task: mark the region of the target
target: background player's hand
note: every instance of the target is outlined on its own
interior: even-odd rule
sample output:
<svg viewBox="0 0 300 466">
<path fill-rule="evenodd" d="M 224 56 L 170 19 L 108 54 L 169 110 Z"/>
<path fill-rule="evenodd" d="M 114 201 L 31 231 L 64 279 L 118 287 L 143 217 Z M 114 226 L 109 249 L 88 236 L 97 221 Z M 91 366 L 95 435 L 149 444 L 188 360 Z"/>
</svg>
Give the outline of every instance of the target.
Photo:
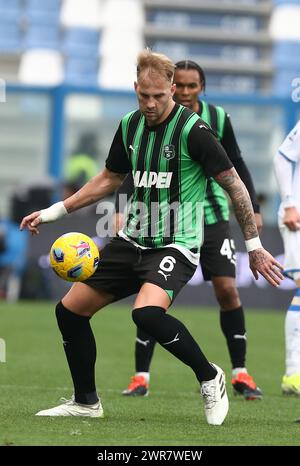
<svg viewBox="0 0 300 466">
<path fill-rule="evenodd" d="M 29 231 L 30 231 L 32 235 L 39 234 L 38 228 L 37 227 L 41 222 L 41 217 L 40 219 L 41 211 L 36 211 L 23 218 L 20 225 L 20 229 L 21 231 L 25 228 L 27 227 Z"/>
<path fill-rule="evenodd" d="M 284 209 L 284 213 L 283 222 L 287 227 L 290 231 L 296 231 L 300 229 L 300 214 L 296 207 L 290 207 Z"/>
<path fill-rule="evenodd" d="M 281 273 L 283 269 L 282 265 L 277 261 L 274 258 L 270 253 L 263 248 L 259 248 L 249 252 L 249 262 L 250 268 L 256 280 L 259 278 L 258 271 L 272 286 L 279 286 L 281 281 L 284 277 Z"/>
<path fill-rule="evenodd" d="M 257 228 L 259 235 L 261 234 L 263 225 L 262 215 L 259 213 L 255 213 L 255 219 Z"/>
</svg>

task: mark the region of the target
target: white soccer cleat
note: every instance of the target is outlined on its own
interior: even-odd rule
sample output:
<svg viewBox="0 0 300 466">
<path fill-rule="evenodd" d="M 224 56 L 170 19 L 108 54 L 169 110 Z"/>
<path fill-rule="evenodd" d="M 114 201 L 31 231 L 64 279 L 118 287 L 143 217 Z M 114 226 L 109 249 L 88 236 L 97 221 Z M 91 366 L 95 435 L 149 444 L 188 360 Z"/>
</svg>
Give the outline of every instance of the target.
<svg viewBox="0 0 300 466">
<path fill-rule="evenodd" d="M 90 405 L 80 404 L 71 399 L 72 400 L 67 400 L 62 404 L 53 408 L 45 410 L 39 411 L 35 416 L 49 416 L 53 417 L 64 416 L 64 417 L 69 416 L 93 417 L 98 418 L 103 418 L 104 414 L 100 399 L 96 404 Z"/>
<path fill-rule="evenodd" d="M 204 400 L 204 408 L 206 417 L 208 424 L 215 425 L 221 425 L 226 417 L 229 408 L 229 404 L 226 389 L 225 374 L 221 368 L 214 364 L 212 364 L 217 371 L 217 376 L 213 379 L 208 381 L 204 381 L 201 385 L 201 394 Z"/>
</svg>

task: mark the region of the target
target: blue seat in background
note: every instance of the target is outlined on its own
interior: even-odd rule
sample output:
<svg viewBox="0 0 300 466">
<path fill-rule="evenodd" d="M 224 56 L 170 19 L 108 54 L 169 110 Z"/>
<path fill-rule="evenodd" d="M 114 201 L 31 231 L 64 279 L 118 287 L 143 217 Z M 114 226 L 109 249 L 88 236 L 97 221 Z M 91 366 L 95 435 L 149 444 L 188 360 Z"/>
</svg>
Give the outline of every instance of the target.
<svg viewBox="0 0 300 466">
<path fill-rule="evenodd" d="M 66 83 L 76 85 L 80 85 L 93 86 L 97 85 L 98 67 L 98 59 L 92 59 L 72 58 L 70 57 L 65 59 L 65 77 L 64 79 Z"/>
<path fill-rule="evenodd" d="M 22 7 L 22 0 L 0 0 L 0 9 L 1 11 L 10 10 L 20 10 Z"/>
<path fill-rule="evenodd" d="M 61 7 L 62 1 L 60 0 L 26 0 L 25 4 L 28 10 L 45 11 L 53 11 L 51 12 L 59 11 Z M 17 0 L 12 0 L 15 1 Z"/>
<path fill-rule="evenodd" d="M 60 11 L 54 12 L 51 11 L 47 12 L 40 10 L 34 11 L 26 10 L 24 13 L 24 17 L 29 25 L 44 25 L 45 27 L 49 25 L 59 25 L 60 21 Z"/>
<path fill-rule="evenodd" d="M 299 72 L 296 71 L 298 70 L 292 69 L 287 69 L 283 70 L 278 70 L 275 74 L 273 80 L 273 93 L 274 95 L 283 96 L 291 96 L 292 93 L 294 89 L 292 86 L 292 83 L 295 78 L 299 78 Z"/>
<path fill-rule="evenodd" d="M 100 32 L 97 30 L 86 28 L 81 28 L 77 27 L 75 28 L 67 28 L 64 32 L 62 49 L 65 55 L 79 58 L 82 57 L 90 58 L 98 56 L 98 52 L 100 36 Z"/>
<path fill-rule="evenodd" d="M 0 221 L 1 228 L 3 228 L 6 234 L 6 250 L 2 253 L 0 253 L 0 267 L 8 267 L 10 270 L 7 287 L 7 299 L 15 301 L 14 300 L 18 299 L 20 290 L 22 275 L 25 269 L 26 264 L 29 235 L 28 231 L 20 232 L 19 225 L 8 220 Z"/>
<path fill-rule="evenodd" d="M 0 53 L 19 53 L 22 48 L 22 41 L 21 32 L 18 23 L 14 22 L 15 23 L 5 23 L 0 20 Z"/>
<path fill-rule="evenodd" d="M 6 0 L 0 0 L 0 53 L 19 53 L 21 50 L 21 38 L 22 14 L 23 13 L 21 0 L 10 0 L 9 2 Z"/>
<path fill-rule="evenodd" d="M 24 37 L 24 42 L 23 44 L 25 49 L 38 48 L 48 48 L 58 50 L 60 50 L 60 30 L 58 26 L 40 25 L 33 25 L 27 29 L 26 33 Z"/>
<path fill-rule="evenodd" d="M 291 68 L 299 69 L 300 65 L 300 41 L 278 41 L 273 44 L 272 56 L 272 60 L 274 65 L 279 67 L 283 67 L 287 66 Z"/>
<path fill-rule="evenodd" d="M 61 0 L 26 0 L 24 12 L 24 17 L 29 24 L 30 25 L 45 25 L 45 27 L 51 25 L 59 25 L 60 20 Z"/>
<path fill-rule="evenodd" d="M 273 0 L 273 8 L 279 5 L 287 5 L 285 6 L 294 5 L 299 5 L 300 7 L 300 0 Z"/>
</svg>

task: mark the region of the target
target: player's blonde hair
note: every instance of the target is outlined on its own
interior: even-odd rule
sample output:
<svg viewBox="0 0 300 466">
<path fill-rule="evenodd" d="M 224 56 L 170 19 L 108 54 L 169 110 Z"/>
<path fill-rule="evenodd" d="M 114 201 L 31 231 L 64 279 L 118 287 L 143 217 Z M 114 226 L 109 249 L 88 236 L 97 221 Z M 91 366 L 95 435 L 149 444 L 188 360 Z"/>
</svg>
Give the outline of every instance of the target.
<svg viewBox="0 0 300 466">
<path fill-rule="evenodd" d="M 152 52 L 150 49 L 146 49 L 139 53 L 137 60 L 137 77 L 139 78 L 140 74 L 146 71 L 152 72 L 160 75 L 165 77 L 169 81 L 173 84 L 173 80 L 175 69 L 175 65 L 166 55 Z"/>
</svg>

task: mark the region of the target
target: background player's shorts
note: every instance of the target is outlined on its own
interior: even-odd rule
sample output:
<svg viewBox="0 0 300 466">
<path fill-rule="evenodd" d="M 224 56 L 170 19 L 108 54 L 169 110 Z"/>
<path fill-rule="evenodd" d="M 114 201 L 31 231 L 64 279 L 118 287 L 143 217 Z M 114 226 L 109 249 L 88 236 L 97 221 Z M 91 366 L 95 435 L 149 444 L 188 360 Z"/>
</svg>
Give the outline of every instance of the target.
<svg viewBox="0 0 300 466">
<path fill-rule="evenodd" d="M 284 262 L 284 274 L 289 277 L 295 280 L 300 278 L 300 230 L 294 232 L 289 230 L 285 225 L 280 224 L 279 227 L 281 235 L 283 240 L 285 257 Z"/>
<path fill-rule="evenodd" d="M 174 248 L 142 249 L 137 247 L 125 240 L 117 237 L 112 239 L 110 243 L 103 248 L 100 257 L 99 265 L 95 273 L 88 279 L 84 283 L 96 289 L 103 290 L 115 296 L 116 300 L 124 298 L 138 292 L 143 284 L 147 282 L 155 284 L 166 291 L 172 302 L 181 289 L 192 277 L 196 269 L 195 265 L 189 262 L 185 256 Z"/>
<path fill-rule="evenodd" d="M 236 261 L 234 241 L 231 234 L 229 222 L 225 221 L 210 225 L 205 225 L 204 230 L 204 242 L 201 248 L 200 255 L 200 263 L 202 270 L 204 280 L 209 281 L 212 276 L 223 276 L 235 278 L 235 267 Z"/>
</svg>

